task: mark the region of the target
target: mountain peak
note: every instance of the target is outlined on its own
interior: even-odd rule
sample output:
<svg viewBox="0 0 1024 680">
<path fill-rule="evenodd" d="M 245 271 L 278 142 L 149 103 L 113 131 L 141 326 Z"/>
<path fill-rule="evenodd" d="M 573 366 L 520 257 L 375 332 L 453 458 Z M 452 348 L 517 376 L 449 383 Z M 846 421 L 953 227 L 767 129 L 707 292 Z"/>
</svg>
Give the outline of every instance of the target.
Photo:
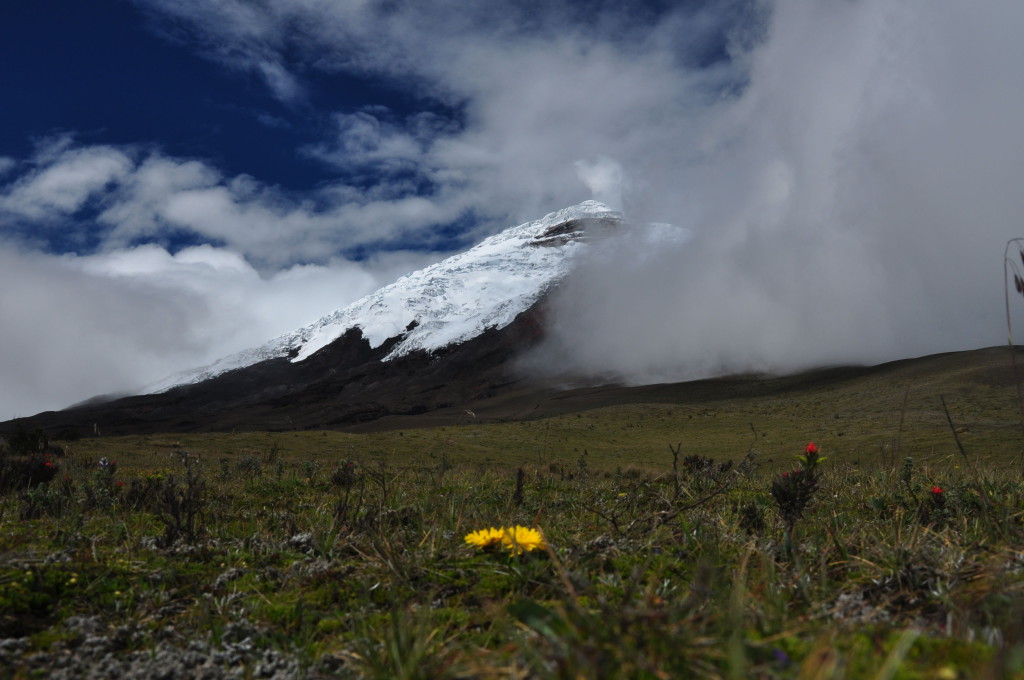
<svg viewBox="0 0 1024 680">
<path fill-rule="evenodd" d="M 225 358 L 203 368 L 172 376 L 146 391 L 161 392 L 175 386 L 201 382 L 231 370 L 242 368 L 265 360 L 284 357 L 294 362 L 302 361 L 353 329 L 358 329 L 373 349 L 395 339 L 386 361 L 420 350 L 430 352 L 474 338 L 490 328 L 501 329 L 530 307 L 569 271 L 572 259 L 583 243 L 612 235 L 623 223 L 622 215 L 597 201 L 589 200 L 495 234 L 470 249 L 405 276 L 371 294 L 325 316 L 314 323 L 259 346 Z"/>
</svg>

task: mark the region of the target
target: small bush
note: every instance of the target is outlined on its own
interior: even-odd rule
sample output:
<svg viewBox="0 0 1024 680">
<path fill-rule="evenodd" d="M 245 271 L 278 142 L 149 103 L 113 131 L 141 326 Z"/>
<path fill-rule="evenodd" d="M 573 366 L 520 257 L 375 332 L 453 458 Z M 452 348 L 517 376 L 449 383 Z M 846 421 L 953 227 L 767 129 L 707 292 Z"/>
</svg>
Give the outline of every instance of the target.
<svg viewBox="0 0 1024 680">
<path fill-rule="evenodd" d="M 812 441 L 805 449 L 805 455 L 798 457 L 802 467 L 784 473 L 773 480 L 771 486 L 771 493 L 778 507 L 779 512 L 791 537 L 796 522 L 801 519 L 819 486 L 817 465 L 825 459 L 820 457 L 818 447 Z"/>
<path fill-rule="evenodd" d="M 170 475 L 162 481 L 157 495 L 158 517 L 165 527 L 162 543 L 168 547 L 181 537 L 190 543 L 194 542 L 203 532 L 203 525 L 206 496 L 206 484 L 202 476 L 198 460 L 184 451 L 178 451 L 184 470 L 184 475 L 180 478 L 174 475 Z"/>
<path fill-rule="evenodd" d="M 236 462 L 236 470 L 243 475 L 248 476 L 258 477 L 262 475 L 262 463 L 259 457 L 254 455 L 249 455 Z"/>
<path fill-rule="evenodd" d="M 332 473 L 330 479 L 331 486 L 342 489 L 347 489 L 351 487 L 359 480 L 360 476 L 356 464 L 352 461 L 344 461 L 337 466 Z"/>
<path fill-rule="evenodd" d="M 17 490 L 26 490 L 52 481 L 59 471 L 59 466 L 47 455 L 30 455 L 28 456 L 5 456 L 0 459 L 0 493 L 5 493 Z"/>
</svg>

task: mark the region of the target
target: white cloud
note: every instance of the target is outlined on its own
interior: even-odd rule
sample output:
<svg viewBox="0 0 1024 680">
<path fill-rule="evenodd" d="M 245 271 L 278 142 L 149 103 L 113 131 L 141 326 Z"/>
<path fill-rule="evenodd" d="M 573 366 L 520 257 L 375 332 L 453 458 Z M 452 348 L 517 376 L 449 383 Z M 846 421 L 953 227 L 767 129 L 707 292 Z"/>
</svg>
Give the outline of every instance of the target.
<svg viewBox="0 0 1024 680">
<path fill-rule="evenodd" d="M 306 94 L 299 79 L 289 71 L 281 54 L 288 26 L 287 18 L 279 10 L 280 6 L 276 3 L 255 4 L 230 0 L 179 0 L 171 3 L 158 0 L 154 2 L 137 2 L 141 8 L 151 7 L 155 11 L 153 17 L 160 20 L 159 27 L 166 37 L 196 49 L 229 68 L 253 74 L 262 80 L 276 97 L 287 104 L 298 103 Z"/>
<path fill-rule="evenodd" d="M 258 61 L 255 67 L 277 98 L 286 103 L 293 103 L 302 99 L 305 95 L 304 89 L 297 79 L 281 64 L 275 61 Z"/>
<path fill-rule="evenodd" d="M 147 245 L 88 256 L 51 256 L 0 247 L 0 305 L 5 313 L 2 347 L 5 361 L 0 362 L 0 418 L 7 419 L 65 406 L 104 393 L 131 392 L 174 373 L 206 364 L 229 353 L 259 344 L 311 322 L 391 281 L 399 272 L 425 265 L 432 258 L 421 255 L 397 253 L 360 264 L 337 259 L 324 266 L 294 266 L 263 277 L 236 252 L 207 245 L 184 249 L 173 255 L 157 245 Z"/>
<path fill-rule="evenodd" d="M 606 157 L 601 157 L 594 161 L 578 160 L 574 163 L 579 177 L 591 192 L 593 198 L 616 210 L 622 210 L 622 197 L 625 181 L 625 177 L 621 166 L 615 161 Z"/>
<path fill-rule="evenodd" d="M 700 126 L 702 155 L 681 164 L 657 155 L 647 194 L 664 215 L 693 226 L 697 237 L 682 249 L 664 251 L 637 267 L 635 249 L 620 249 L 614 267 L 598 261 L 584 268 L 556 306 L 557 328 L 544 359 L 563 369 L 625 377 L 643 382 L 748 370 L 787 370 L 829 363 L 883 360 L 998 344 L 1004 340 L 1000 257 L 1005 241 L 1016 234 L 1024 198 L 1014 186 L 1024 173 L 1024 138 L 1013 121 L 1024 117 L 1024 90 L 1008 87 L 1024 49 L 1007 27 L 1024 25 L 1024 8 L 991 2 L 964 8 L 954 3 L 864 3 L 778 2 L 765 41 L 751 55 L 750 82 L 739 97 L 714 108 Z"/>
<path fill-rule="evenodd" d="M 371 172 L 377 182 L 387 185 L 394 174 L 411 171 L 426 174 L 431 172 L 429 150 L 435 141 L 453 131 L 451 124 L 430 113 L 418 113 L 399 123 L 388 120 L 389 110 L 334 114 L 335 136 L 326 142 L 305 148 L 306 154 L 346 171 Z"/>
<path fill-rule="evenodd" d="M 104 211 L 98 215 L 97 220 L 114 228 L 106 237 L 109 246 L 116 247 L 126 245 L 137 239 L 158 237 L 167 224 L 165 217 L 168 204 L 178 195 L 190 191 L 218 186 L 222 181 L 220 174 L 200 161 L 192 160 L 181 161 L 151 154 L 133 172 L 122 178 L 120 185 Z"/>
<path fill-rule="evenodd" d="M 18 219 L 25 219 L 39 222 L 67 215 L 77 211 L 91 198 L 101 194 L 112 184 L 117 182 L 132 170 L 133 163 L 130 157 L 122 151 L 108 146 L 97 146 L 63 152 L 56 161 L 22 176 L 0 195 L 0 220 L 5 213 Z"/>
<path fill-rule="evenodd" d="M 133 388 L 146 372 L 157 372 L 203 350 L 186 331 L 188 319 L 203 316 L 202 300 L 189 295 L 161 298 L 146 286 L 125 286 L 120 282 L 85 274 L 60 258 L 0 248 L 0 302 L 5 314 L 0 381 L 6 387 L 0 395 L 0 413 L 4 419 L 29 415 L 44 409 L 61 408 L 98 393 Z"/>
<path fill-rule="evenodd" d="M 462 203 L 415 195 L 404 178 L 364 188 L 339 182 L 295 196 L 244 175 L 226 178 L 202 160 L 170 158 L 152 150 L 145 154 L 136 149 L 120 149 L 108 146 L 79 146 L 61 143 L 57 148 L 51 143 L 30 159 L 30 170 L 0 185 L 0 224 L 27 226 L 30 234 L 40 229 L 83 240 L 92 239 L 99 244 L 89 247 L 100 252 L 144 242 L 170 244 L 185 234 L 194 241 L 211 242 L 231 248 L 268 272 L 300 263 L 327 263 L 347 250 L 366 245 L 400 247 L 408 237 L 429 243 L 428 228 L 457 220 L 465 208 Z M 393 153 L 399 141 L 374 142 L 368 131 L 361 131 L 347 144 L 367 163 L 381 162 L 393 167 L 399 163 Z"/>
</svg>

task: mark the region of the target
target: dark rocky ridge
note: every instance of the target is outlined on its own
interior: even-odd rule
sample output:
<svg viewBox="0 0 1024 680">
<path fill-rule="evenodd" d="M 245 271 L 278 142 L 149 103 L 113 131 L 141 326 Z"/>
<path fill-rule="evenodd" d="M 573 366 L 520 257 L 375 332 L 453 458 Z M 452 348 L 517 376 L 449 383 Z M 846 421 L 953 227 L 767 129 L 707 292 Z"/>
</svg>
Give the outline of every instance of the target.
<svg viewBox="0 0 1024 680">
<path fill-rule="evenodd" d="M 549 228 L 535 238 L 530 245 L 536 247 L 560 246 L 573 241 L 591 242 L 608 237 L 621 227 L 623 221 L 617 216 L 599 216 L 597 217 L 574 218 Z"/>
</svg>

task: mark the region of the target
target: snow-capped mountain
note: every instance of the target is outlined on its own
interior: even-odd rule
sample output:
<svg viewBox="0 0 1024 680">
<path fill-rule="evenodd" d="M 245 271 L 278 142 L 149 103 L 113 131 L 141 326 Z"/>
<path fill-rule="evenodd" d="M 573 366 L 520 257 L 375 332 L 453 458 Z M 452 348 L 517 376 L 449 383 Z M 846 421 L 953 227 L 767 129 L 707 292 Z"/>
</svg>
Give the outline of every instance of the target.
<svg viewBox="0 0 1024 680">
<path fill-rule="evenodd" d="M 383 360 L 388 361 L 417 350 L 433 351 L 477 337 L 487 329 L 503 329 L 567 274 L 573 258 L 585 242 L 613 235 L 623 222 L 621 214 L 596 201 L 587 201 L 527 223 L 506 229 L 466 251 L 412 273 L 387 286 L 296 331 L 281 336 L 261 346 L 234 354 L 203 368 L 173 376 L 146 390 L 154 394 L 175 386 L 201 382 L 230 371 L 275 358 L 286 358 L 299 363 L 356 327 L 373 349 L 381 346 L 387 339 L 400 338 Z"/>
</svg>

